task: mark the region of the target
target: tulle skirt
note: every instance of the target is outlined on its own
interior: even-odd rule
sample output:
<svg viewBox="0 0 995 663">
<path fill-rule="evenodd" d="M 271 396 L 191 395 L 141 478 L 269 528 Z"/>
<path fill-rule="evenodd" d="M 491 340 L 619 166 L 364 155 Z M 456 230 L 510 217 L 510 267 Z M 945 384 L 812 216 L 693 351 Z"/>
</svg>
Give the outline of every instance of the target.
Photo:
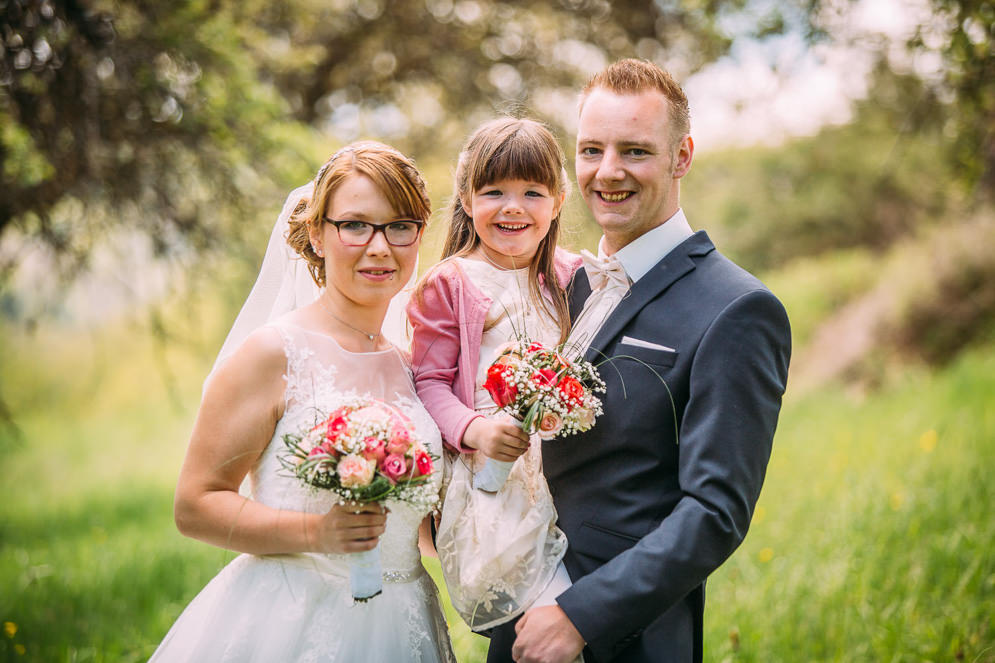
<svg viewBox="0 0 995 663">
<path fill-rule="evenodd" d="M 223 569 L 184 610 L 150 660 L 165 663 L 192 661 L 255 663 L 287 662 L 310 663 L 372 661 L 399 661 L 424 663 L 455 662 L 436 587 L 422 567 L 406 573 L 386 572 L 382 593 L 365 603 L 353 602 L 346 570 L 317 555 L 271 556 L 240 555 Z"/>
</svg>

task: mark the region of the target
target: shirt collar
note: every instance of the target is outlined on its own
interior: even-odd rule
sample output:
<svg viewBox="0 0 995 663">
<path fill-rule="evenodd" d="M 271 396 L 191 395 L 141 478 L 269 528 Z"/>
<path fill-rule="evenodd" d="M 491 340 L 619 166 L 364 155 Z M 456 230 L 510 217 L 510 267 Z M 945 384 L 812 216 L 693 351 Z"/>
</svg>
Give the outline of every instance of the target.
<svg viewBox="0 0 995 663">
<path fill-rule="evenodd" d="M 662 224 L 642 235 L 619 250 L 614 254 L 622 265 L 632 282 L 636 282 L 671 251 L 693 234 L 683 210 L 679 208 L 675 214 Z M 598 257 L 603 260 L 607 257 L 604 248 L 604 237 L 602 236 L 598 248 Z"/>
</svg>

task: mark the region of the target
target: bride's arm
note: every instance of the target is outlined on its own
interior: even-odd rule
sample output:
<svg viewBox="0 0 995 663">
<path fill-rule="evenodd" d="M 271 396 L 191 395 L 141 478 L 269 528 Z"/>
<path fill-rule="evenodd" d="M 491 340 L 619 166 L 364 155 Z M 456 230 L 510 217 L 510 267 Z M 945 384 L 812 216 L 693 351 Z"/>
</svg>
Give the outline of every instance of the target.
<svg viewBox="0 0 995 663">
<path fill-rule="evenodd" d="M 274 330 L 264 328 L 254 332 L 208 381 L 178 481 L 174 506 L 175 523 L 182 534 L 217 546 L 248 553 L 265 554 L 308 552 L 354 552 L 371 549 L 384 528 L 385 517 L 378 505 L 368 505 L 358 514 L 339 506 L 324 514 L 310 514 L 272 508 L 239 495 L 238 490 L 243 479 L 270 441 L 283 408 L 286 362 L 282 340 Z"/>
</svg>

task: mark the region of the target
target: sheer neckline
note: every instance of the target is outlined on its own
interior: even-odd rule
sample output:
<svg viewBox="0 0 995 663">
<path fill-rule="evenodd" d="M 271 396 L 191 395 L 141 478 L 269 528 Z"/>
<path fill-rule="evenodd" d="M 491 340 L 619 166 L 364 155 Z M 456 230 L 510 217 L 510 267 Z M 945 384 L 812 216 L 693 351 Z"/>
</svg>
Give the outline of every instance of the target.
<svg viewBox="0 0 995 663">
<path fill-rule="evenodd" d="M 330 334 L 306 328 L 294 323 L 284 321 L 279 323 L 305 333 L 327 339 L 339 350 L 344 353 L 355 356 L 370 355 L 385 355 L 389 353 L 395 353 L 400 354 L 399 350 L 394 344 L 389 342 L 389 347 L 383 350 L 375 350 L 364 352 L 356 352 L 343 348 L 341 344 Z"/>
<path fill-rule="evenodd" d="M 513 274 L 517 275 L 523 272 L 527 272 L 529 268 L 528 265 L 524 267 L 512 269 L 508 268 L 500 268 L 486 261 L 463 256 L 454 258 L 458 261 L 475 265 L 480 265 L 486 267 L 490 272 Z"/>
</svg>

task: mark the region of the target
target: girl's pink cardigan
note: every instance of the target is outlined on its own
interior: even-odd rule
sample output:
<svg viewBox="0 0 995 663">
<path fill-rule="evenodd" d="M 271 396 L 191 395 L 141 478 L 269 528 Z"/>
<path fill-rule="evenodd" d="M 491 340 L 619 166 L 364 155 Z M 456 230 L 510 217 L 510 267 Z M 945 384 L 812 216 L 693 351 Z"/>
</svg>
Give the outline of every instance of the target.
<svg viewBox="0 0 995 663">
<path fill-rule="evenodd" d="M 469 423 L 480 415 L 472 408 L 481 339 L 486 315 L 492 300 L 482 293 L 459 268 L 456 261 L 449 259 L 441 262 L 430 270 L 420 287 L 420 296 L 413 297 L 407 308 L 407 314 L 413 328 L 411 349 L 412 367 L 418 395 L 440 429 L 445 442 L 458 451 L 468 452 L 473 450 L 462 446 L 462 437 Z M 573 274 L 581 265 L 581 257 L 557 247 L 554 256 L 554 272 L 561 287 L 566 288 Z"/>
</svg>

